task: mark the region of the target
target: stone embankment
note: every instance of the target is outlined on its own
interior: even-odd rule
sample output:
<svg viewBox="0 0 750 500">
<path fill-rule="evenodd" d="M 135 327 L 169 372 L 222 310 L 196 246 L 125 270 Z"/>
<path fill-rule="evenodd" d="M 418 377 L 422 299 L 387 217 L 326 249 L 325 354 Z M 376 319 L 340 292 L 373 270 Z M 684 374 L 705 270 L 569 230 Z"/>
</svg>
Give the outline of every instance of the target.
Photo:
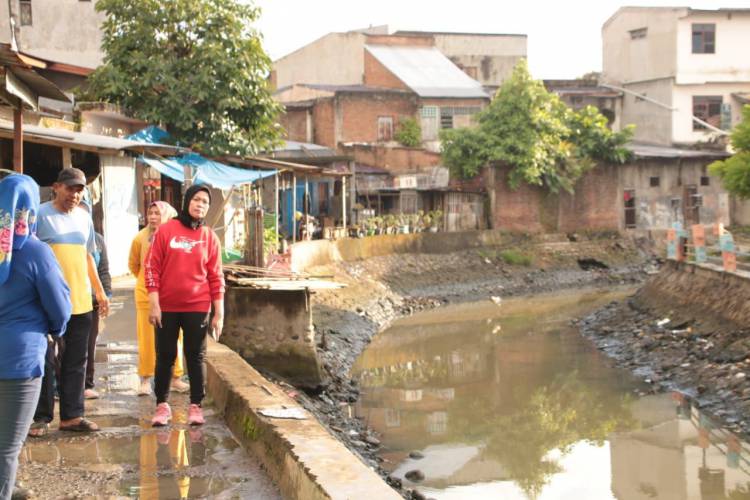
<svg viewBox="0 0 750 500">
<path fill-rule="evenodd" d="M 385 242 L 378 242 L 374 254 L 367 255 L 361 248 L 347 250 L 355 259 L 318 258 L 305 270 L 314 275 L 323 275 L 348 286 L 342 290 L 318 293 L 313 296 L 314 318 L 319 357 L 330 382 L 315 393 L 297 393 L 296 399 L 319 418 L 345 445 L 360 455 L 364 462 L 380 473 L 397 489 L 401 490 L 399 481 L 388 477 L 377 453 L 380 444 L 378 438 L 362 421 L 352 416 L 350 406 L 359 396 L 359 387 L 349 374 L 351 366 L 376 333 L 385 328 L 395 319 L 448 303 L 481 300 L 572 288 L 619 285 L 641 283 L 649 254 L 639 250 L 635 242 L 615 235 L 588 237 L 557 235 L 534 238 L 493 232 L 489 235 L 472 235 L 467 249 L 457 251 L 457 236 L 452 234 L 450 243 L 441 253 L 439 244 L 430 244 L 428 253 L 411 253 L 412 249 L 425 250 L 425 245 L 405 245 L 399 240 L 402 252 L 388 254 Z M 405 497 L 419 498 L 419 492 L 400 490 Z M 475 244 L 483 241 L 492 243 L 484 246 Z M 368 258 L 356 259 L 357 255 Z"/>
<path fill-rule="evenodd" d="M 732 431 L 750 434 L 750 315 L 750 273 L 725 273 L 719 268 L 708 265 L 700 266 L 667 262 L 633 297 L 622 303 L 614 303 L 584 319 L 580 325 L 584 334 L 592 338 L 600 348 L 618 361 L 620 365 L 635 371 L 655 386 L 654 390 L 679 390 L 693 397 L 702 410 L 715 415 Z"/>
</svg>

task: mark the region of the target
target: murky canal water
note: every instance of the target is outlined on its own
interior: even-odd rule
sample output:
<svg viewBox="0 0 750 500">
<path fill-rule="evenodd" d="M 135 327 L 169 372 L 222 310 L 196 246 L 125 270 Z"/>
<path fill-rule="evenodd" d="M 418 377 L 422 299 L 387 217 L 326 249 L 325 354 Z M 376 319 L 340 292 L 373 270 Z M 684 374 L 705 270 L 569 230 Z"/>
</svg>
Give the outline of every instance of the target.
<svg viewBox="0 0 750 500">
<path fill-rule="evenodd" d="M 362 395 L 355 411 L 382 435 L 384 464 L 409 487 L 414 487 L 434 499 L 527 498 L 550 499 L 750 499 L 750 444 L 721 429 L 678 394 L 638 396 L 646 388 L 615 367 L 570 325 L 570 320 L 624 295 L 625 291 L 594 292 L 586 291 L 456 306 L 414 316 L 379 334 L 356 363 L 352 375 L 360 380 Z M 416 469 L 425 477 L 411 482 L 405 476 Z"/>
</svg>

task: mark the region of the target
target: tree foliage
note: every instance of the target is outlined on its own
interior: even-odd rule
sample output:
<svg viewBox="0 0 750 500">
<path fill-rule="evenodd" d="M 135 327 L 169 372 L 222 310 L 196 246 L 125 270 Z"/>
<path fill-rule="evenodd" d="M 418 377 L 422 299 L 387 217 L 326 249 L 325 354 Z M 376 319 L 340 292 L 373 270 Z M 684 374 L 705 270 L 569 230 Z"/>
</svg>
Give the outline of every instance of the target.
<svg viewBox="0 0 750 500">
<path fill-rule="evenodd" d="M 421 145 L 421 128 L 419 123 L 414 117 L 409 117 L 401 120 L 398 128 L 394 136 L 397 141 L 404 146 L 409 147 L 417 147 Z"/>
<path fill-rule="evenodd" d="M 259 8 L 233 0 L 97 0 L 96 9 L 105 13 L 102 47 L 105 53 L 104 63 L 91 75 L 89 91 L 96 98 L 121 105 L 136 117 L 148 122 L 165 126 L 172 136 L 181 143 L 210 154 L 252 154 L 273 145 L 279 136 L 275 120 L 280 108 L 271 95 L 266 79 L 272 64 L 261 46 L 261 37 L 251 25 L 259 16 Z"/>
<path fill-rule="evenodd" d="M 546 187 L 555 193 L 561 189 L 571 192 L 576 180 L 598 160 L 621 163 L 629 159 L 630 153 L 624 146 L 632 135 L 632 129 L 628 128 L 621 132 L 613 132 L 607 126 L 607 119 L 591 106 L 576 112 L 563 103 L 558 96 L 547 91 L 542 82 L 532 79 L 525 61 L 521 61 L 515 68 L 512 75 L 502 86 L 489 106 L 478 115 L 477 126 L 463 129 L 446 130 L 441 133 L 443 158 L 446 165 L 462 177 L 473 177 L 485 164 L 500 163 L 510 166 L 509 183 L 515 189 L 521 182 Z"/>
<path fill-rule="evenodd" d="M 742 121 L 733 130 L 731 134 L 731 144 L 736 153 L 727 159 L 714 162 L 709 166 L 709 172 L 720 178 L 724 187 L 731 193 L 745 199 L 750 198 L 750 105 L 744 105 L 742 112 Z"/>
</svg>

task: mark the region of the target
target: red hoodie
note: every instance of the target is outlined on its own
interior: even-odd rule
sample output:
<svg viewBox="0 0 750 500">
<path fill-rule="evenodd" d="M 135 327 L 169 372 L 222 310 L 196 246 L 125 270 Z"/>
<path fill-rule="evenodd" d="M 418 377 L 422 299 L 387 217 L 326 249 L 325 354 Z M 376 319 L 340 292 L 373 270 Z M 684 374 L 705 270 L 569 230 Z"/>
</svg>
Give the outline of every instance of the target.
<svg viewBox="0 0 750 500">
<path fill-rule="evenodd" d="M 211 301 L 223 299 L 225 287 L 220 257 L 221 253 L 219 239 L 209 227 L 202 226 L 194 230 L 186 227 L 176 219 L 172 219 L 159 227 L 154 235 L 152 244 L 145 260 L 145 283 L 149 292 L 159 292 L 159 300 L 162 311 L 169 312 L 209 312 L 211 305 Z"/>
</svg>

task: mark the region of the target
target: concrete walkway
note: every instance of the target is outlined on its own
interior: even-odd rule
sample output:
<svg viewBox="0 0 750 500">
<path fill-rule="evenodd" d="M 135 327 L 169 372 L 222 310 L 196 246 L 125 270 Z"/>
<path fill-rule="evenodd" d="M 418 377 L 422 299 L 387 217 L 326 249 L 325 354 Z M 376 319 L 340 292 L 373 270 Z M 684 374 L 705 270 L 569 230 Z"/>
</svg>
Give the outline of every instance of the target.
<svg viewBox="0 0 750 500">
<path fill-rule="evenodd" d="M 88 435 L 57 431 L 58 419 L 52 423 L 48 437 L 28 439 L 20 458 L 19 480 L 40 499 L 107 498 L 175 499 L 186 498 L 240 498 L 281 499 L 281 495 L 256 460 L 246 453 L 220 418 L 209 406 L 206 410 L 207 424 L 197 430 L 186 425 L 188 399 L 186 395 L 172 393 L 169 398 L 176 416 L 172 425 L 164 429 L 155 429 L 150 426 L 150 418 L 154 408 L 154 398 L 136 396 L 139 379 L 136 372 L 137 356 L 132 298 L 132 283 L 124 281 L 115 290 L 113 313 L 105 322 L 105 331 L 100 335 L 96 359 L 96 389 L 102 394 L 100 399 L 86 401 L 86 415 L 102 427 L 102 431 Z"/>
<path fill-rule="evenodd" d="M 208 397 L 203 409 L 208 423 L 197 430 L 186 426 L 188 396 L 172 393 L 170 400 L 174 415 L 173 423 L 167 428 L 155 429 L 149 425 L 155 404 L 154 397 L 138 397 L 137 350 L 135 339 L 135 315 L 132 296 L 133 280 L 115 280 L 112 312 L 98 340 L 96 375 L 96 388 L 102 398 L 86 401 L 86 415 L 102 427 L 100 432 L 86 435 L 57 431 L 58 421 L 52 422 L 50 434 L 43 438 L 29 438 L 22 452 L 19 479 L 25 487 L 34 489 L 35 498 L 48 499 L 110 498 L 175 499 L 188 498 L 251 499 L 357 500 L 365 498 L 397 500 L 401 497 L 324 428 L 316 419 L 281 389 L 263 377 L 238 355 L 225 346 L 209 340 L 206 364 Z"/>
</svg>

